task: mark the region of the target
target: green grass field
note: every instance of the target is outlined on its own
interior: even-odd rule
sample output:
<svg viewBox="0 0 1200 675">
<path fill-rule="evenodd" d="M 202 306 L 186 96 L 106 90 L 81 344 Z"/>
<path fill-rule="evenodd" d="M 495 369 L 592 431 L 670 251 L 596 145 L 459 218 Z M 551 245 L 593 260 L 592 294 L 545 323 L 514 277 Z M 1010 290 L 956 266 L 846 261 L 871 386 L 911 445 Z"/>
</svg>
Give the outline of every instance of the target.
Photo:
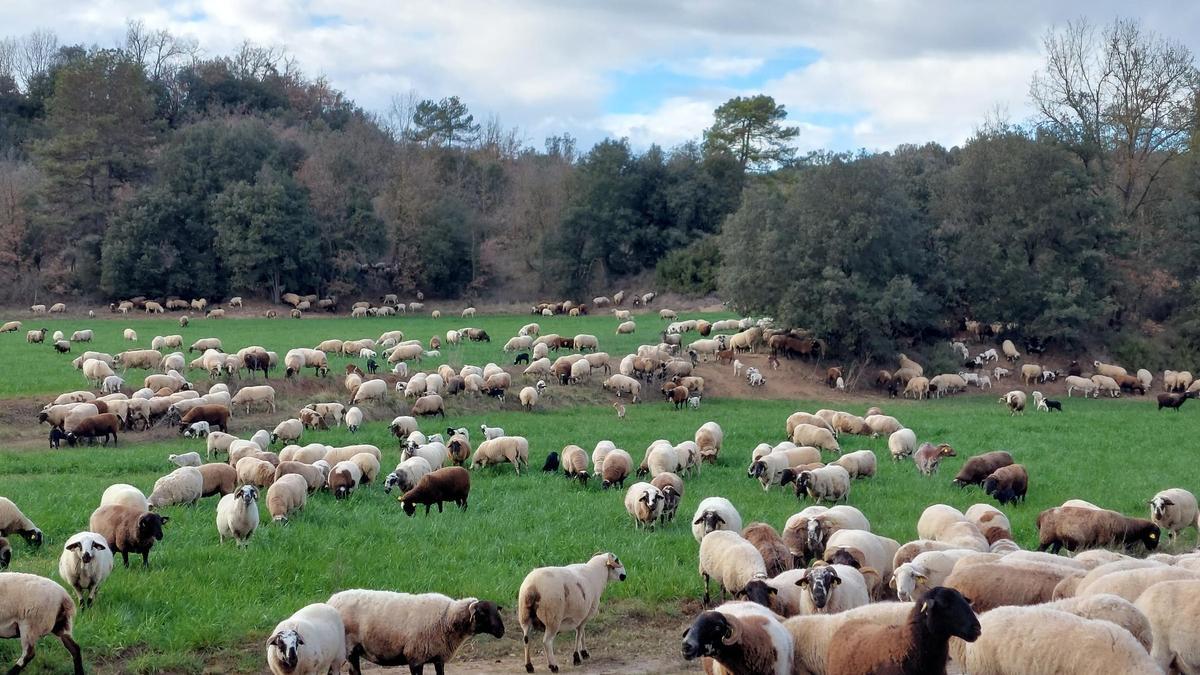
<svg viewBox="0 0 1200 675">
<path fill-rule="evenodd" d="M 200 354 L 187 354 L 187 346 L 202 337 L 220 337 L 227 352 L 255 344 L 277 352 L 281 361 L 288 348 L 315 347 L 321 340 L 377 338 L 386 331 L 401 330 L 407 339 L 420 339 L 427 347 L 429 338 L 437 334 L 443 343 L 441 358 L 423 359 L 419 368 L 432 371 L 441 363 L 481 365 L 490 361 L 503 365 L 512 364 L 513 356 L 502 353 L 503 344 L 528 322 L 538 322 L 543 334 L 556 333 L 571 337 L 581 333 L 597 335 L 602 350 L 617 358 L 634 350 L 638 344 L 659 342 L 657 335 L 668 324 L 654 313 L 635 315 L 638 333 L 615 336 L 617 321 L 611 314 L 579 317 L 540 317 L 516 315 L 487 315 L 465 320 L 457 317 L 430 318 L 428 314 L 419 316 L 357 319 L 319 316 L 299 320 L 254 318 L 240 319 L 194 319 L 187 328 L 179 328 L 177 316 L 167 315 L 163 318 L 125 317 L 106 314 L 93 320 L 87 318 L 45 319 L 28 316 L 3 316 L 0 320 L 20 319 L 24 325 L 17 333 L 0 334 L 0 398 L 41 397 L 88 387 L 85 378 L 69 364 L 83 351 L 94 350 L 111 354 L 130 349 L 149 349 L 153 336 L 182 334 L 187 362 Z M 26 344 L 25 331 L 42 327 L 63 332 L 68 339 L 75 330 L 94 329 L 96 336 L 92 343 L 73 343 L 71 355 L 55 353 L 48 334 L 46 344 Z M 469 326 L 481 328 L 489 332 L 491 343 L 463 343 L 458 348 L 445 345 L 445 332 Z M 331 368 L 338 373 L 351 360 L 366 368 L 364 359 L 330 357 Z M 131 370 L 124 376 L 129 385 L 139 387 L 146 371 Z M 134 328 L 140 340 L 135 344 L 122 339 L 124 328 Z M 705 314 L 688 318 L 728 318 L 733 315 Z"/>
<path fill-rule="evenodd" d="M 214 497 L 194 507 L 169 507 L 165 541 L 151 554 L 151 570 L 117 568 L 100 593 L 97 606 L 80 614 L 75 631 L 89 663 L 101 663 L 101 672 L 201 672 L 204 660 L 219 662 L 222 670 L 262 671 L 260 645 L 273 625 L 299 607 L 351 586 L 477 596 L 498 601 L 505 609 L 508 640 L 520 641 L 513 608 L 521 580 L 532 567 L 582 561 L 598 550 L 612 550 L 622 557 L 630 574 L 628 581 L 610 587 L 605 600 L 623 599 L 622 607 L 679 613 L 682 599 L 698 599 L 701 590 L 689 517 L 702 497 L 719 494 L 733 500 L 747 523 L 761 519 L 781 530 L 786 518 L 804 507 L 788 489 L 765 493 L 745 472 L 751 450 L 758 442 L 782 440 L 786 415 L 796 410 L 824 407 L 818 402 L 708 400 L 700 412 L 676 411 L 659 401 L 630 407 L 629 418 L 620 424 L 607 406 L 588 406 L 545 411 L 458 415 L 421 425 L 430 433 L 451 425 L 476 429 L 483 420 L 529 438 L 534 472 L 517 478 L 509 465 L 474 472 L 470 510 L 407 518 L 380 486 L 366 486 L 342 504 L 320 493 L 287 526 L 263 525 L 246 550 L 217 546 Z M 916 537 L 916 518 L 927 504 L 943 502 L 963 509 L 986 498 L 977 488 L 960 490 L 949 482 L 966 456 L 1006 448 L 1030 469 L 1031 482 L 1028 503 L 1005 507 L 1022 547 L 1036 545 L 1036 513 L 1069 498 L 1081 498 L 1130 514 L 1145 516 L 1145 502 L 1159 489 L 1174 486 L 1195 488 L 1194 453 L 1183 440 L 1200 432 L 1195 410 L 1157 412 L 1149 402 L 1069 399 L 1064 415 L 1034 414 L 1011 418 L 991 395 L 923 403 L 885 402 L 883 407 L 916 431 L 920 440 L 951 443 L 958 451 L 934 478 L 920 477 L 912 464 L 888 461 L 885 439 L 843 437 L 844 450 L 871 448 L 881 459 L 877 477 L 855 483 L 849 502 L 866 513 L 876 531 L 904 542 Z M 13 498 L 48 536 L 41 550 L 15 540 L 12 570 L 57 577 L 57 559 L 63 541 L 85 526 L 105 486 L 127 481 L 149 492 L 154 480 L 168 471 L 167 454 L 202 447 L 201 441 L 183 441 L 57 451 L 0 452 L 0 493 Z M 727 431 L 720 464 L 687 481 L 680 520 L 657 532 L 635 531 L 623 507 L 623 492 L 580 485 L 537 471 L 547 454 L 572 442 L 590 450 L 599 439 L 611 439 L 639 460 L 648 444 L 659 437 L 681 442 L 711 418 Z M 398 461 L 398 448 L 382 422 L 373 422 L 352 440 L 378 444 L 384 451 L 384 472 Z M 44 640 L 31 672 L 68 672 L 65 651 L 55 642 Z M 317 321 L 270 324 L 304 332 L 300 343 L 331 333 Z M 305 438 L 337 445 L 352 442 L 346 430 L 330 430 Z M 0 640 L 0 663 L 11 663 L 17 656 L 16 640 Z M 220 327 L 252 337 L 259 322 L 227 322 Z M 519 671 L 520 663 L 512 659 L 498 669 Z M 1195 531 L 1187 532 L 1183 546 L 1195 545 Z M 860 415 L 868 404 L 842 406 Z M 261 338 L 269 346 L 286 340 Z"/>
</svg>

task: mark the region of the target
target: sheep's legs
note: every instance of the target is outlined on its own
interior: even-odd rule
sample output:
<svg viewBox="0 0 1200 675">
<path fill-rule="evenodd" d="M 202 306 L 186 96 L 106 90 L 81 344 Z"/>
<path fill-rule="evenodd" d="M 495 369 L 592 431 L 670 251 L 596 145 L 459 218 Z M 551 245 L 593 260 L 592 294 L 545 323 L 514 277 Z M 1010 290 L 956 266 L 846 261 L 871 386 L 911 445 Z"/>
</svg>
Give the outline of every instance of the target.
<svg viewBox="0 0 1200 675">
<path fill-rule="evenodd" d="M 73 667 L 75 675 L 84 675 L 84 671 L 81 652 L 79 647 L 70 634 L 64 631 L 58 634 L 58 636 L 63 645 L 72 656 Z"/>
<path fill-rule="evenodd" d="M 528 673 L 534 672 L 534 668 L 531 661 L 529 633 L 529 627 L 522 625 L 522 638 L 524 650 L 525 662 L 525 668 Z"/>
<path fill-rule="evenodd" d="M 27 626 L 18 625 L 18 630 L 21 637 L 22 645 L 22 654 L 13 667 L 8 671 L 8 675 L 15 675 L 23 670 L 33 659 L 35 655 L 35 647 L 37 639 Z"/>
<path fill-rule="evenodd" d="M 549 666 L 549 670 L 553 673 L 557 673 L 559 670 L 553 650 L 553 642 L 558 630 L 552 632 L 547 626 L 543 640 Z"/>
<path fill-rule="evenodd" d="M 584 643 L 584 627 L 582 624 L 578 629 L 578 647 L 580 655 L 584 659 L 588 659 L 590 655 Z"/>
</svg>

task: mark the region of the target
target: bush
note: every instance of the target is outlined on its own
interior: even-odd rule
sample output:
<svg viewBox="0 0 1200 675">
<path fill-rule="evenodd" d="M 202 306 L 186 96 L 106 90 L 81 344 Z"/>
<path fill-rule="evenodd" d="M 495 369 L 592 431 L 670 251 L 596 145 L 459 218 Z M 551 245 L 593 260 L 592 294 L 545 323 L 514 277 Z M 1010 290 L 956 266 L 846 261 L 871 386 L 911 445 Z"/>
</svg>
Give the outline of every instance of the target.
<svg viewBox="0 0 1200 675">
<path fill-rule="evenodd" d="M 721 263 L 720 251 L 716 237 L 709 236 L 699 240 L 685 248 L 673 250 L 657 263 L 656 274 L 659 285 L 669 290 L 683 294 L 700 296 L 715 293 L 717 289 L 717 276 Z"/>
</svg>

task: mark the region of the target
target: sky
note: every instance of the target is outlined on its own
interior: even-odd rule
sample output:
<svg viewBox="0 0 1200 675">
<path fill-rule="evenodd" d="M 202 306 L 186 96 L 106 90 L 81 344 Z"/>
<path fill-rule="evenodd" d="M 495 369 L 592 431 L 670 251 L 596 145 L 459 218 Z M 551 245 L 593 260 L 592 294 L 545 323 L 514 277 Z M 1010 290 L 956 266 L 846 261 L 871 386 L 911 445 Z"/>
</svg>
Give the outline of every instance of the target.
<svg viewBox="0 0 1200 675">
<path fill-rule="evenodd" d="M 264 46 L 286 46 L 307 76 L 323 76 L 367 110 L 386 113 L 394 96 L 414 92 L 422 99 L 458 95 L 480 120 L 495 115 L 504 127 L 518 127 L 526 143 L 539 147 L 545 137 L 570 132 L 584 148 L 606 137 L 626 137 L 639 149 L 655 143 L 668 147 L 700 137 L 716 107 L 733 96 L 767 93 L 786 106 L 789 123 L 800 127 L 799 150 L 888 150 L 903 143 L 961 144 L 989 117 L 1020 123 L 1030 119 L 1029 81 L 1042 62 L 1041 39 L 1049 28 L 1082 18 L 1103 25 L 1120 16 L 1140 19 L 1145 27 L 1200 51 L 1200 3 L 1093 0 L 978 2 L 959 0 L 898 1 L 598 0 L 111 0 L 0 0 L 0 34 L 17 35 L 39 28 L 55 29 L 62 43 L 112 46 L 121 43 L 127 18 L 196 38 L 207 55 L 230 54 L 246 39 Z"/>
</svg>

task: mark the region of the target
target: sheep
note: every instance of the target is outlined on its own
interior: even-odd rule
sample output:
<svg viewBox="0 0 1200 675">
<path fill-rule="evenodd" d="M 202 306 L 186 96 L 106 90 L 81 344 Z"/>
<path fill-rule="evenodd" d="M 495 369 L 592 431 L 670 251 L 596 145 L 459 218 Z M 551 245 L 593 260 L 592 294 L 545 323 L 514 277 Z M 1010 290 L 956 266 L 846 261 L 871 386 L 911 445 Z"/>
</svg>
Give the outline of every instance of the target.
<svg viewBox="0 0 1200 675">
<path fill-rule="evenodd" d="M 948 538 L 947 530 L 957 523 L 968 522 L 966 516 L 956 508 L 943 504 L 934 504 L 925 508 L 919 518 L 917 525 L 918 536 L 922 538 L 936 541 Z"/>
<path fill-rule="evenodd" d="M 541 393 L 545 390 L 546 384 L 543 380 L 539 380 L 536 387 L 525 387 L 520 391 L 519 398 L 523 409 L 530 412 L 532 411 L 534 406 L 538 403 Z M 581 363 L 587 363 L 582 360 Z"/>
<path fill-rule="evenodd" d="M 108 543 L 113 553 L 121 553 L 125 568 L 129 567 L 129 553 L 142 554 L 144 568 L 149 568 L 149 555 L 156 540 L 161 541 L 163 537 L 163 527 L 171 518 L 121 505 L 108 505 L 100 507 L 92 513 L 89 522 L 89 530 L 102 536 Z"/>
<path fill-rule="evenodd" d="M 337 611 L 345 628 L 345 648 L 351 674 L 356 675 L 361 672 L 361 658 L 384 666 L 407 665 L 413 673 L 422 672 L 425 664 L 432 664 L 439 674 L 443 672 L 445 663 L 452 660 L 462 643 L 472 635 L 489 634 L 497 638 L 503 637 L 504 630 L 499 607 L 493 603 L 470 597 L 457 600 L 437 593 L 413 594 L 355 589 L 337 593 L 329 598 L 328 605 Z"/>
<path fill-rule="evenodd" d="M 827 428 L 819 427 L 809 424 L 798 424 L 793 429 L 790 437 L 792 442 L 800 446 L 810 446 L 840 454 L 841 448 L 832 431 Z"/>
<path fill-rule="evenodd" d="M 334 495 L 335 499 L 341 500 L 349 497 L 358 486 L 362 477 L 362 471 L 358 464 L 348 460 L 344 460 L 333 465 L 328 476 L 328 485 L 330 490 Z"/>
<path fill-rule="evenodd" d="M 986 479 L 999 468 L 1013 464 L 1012 455 L 1006 451 L 994 451 L 968 458 L 952 482 L 961 487 L 969 485 L 982 485 Z"/>
<path fill-rule="evenodd" d="M 1110 397 L 1115 398 L 1120 396 L 1120 386 L 1114 378 L 1098 374 L 1092 376 L 1091 380 L 1095 385 L 1097 389 L 1097 395 L 1100 393 L 1108 393 Z"/>
<path fill-rule="evenodd" d="M 937 586 L 923 595 L 911 610 L 907 622 L 902 625 L 881 625 L 865 620 L 846 622 L 832 636 L 827 657 L 827 672 L 845 674 L 889 672 L 908 675 L 945 673 L 951 637 L 958 637 L 973 643 L 981 634 L 980 623 L 967 600 L 955 590 Z"/>
<path fill-rule="evenodd" d="M 715 576 L 720 587 L 723 600 L 726 593 L 737 594 L 742 592 L 748 582 L 757 576 L 766 579 L 766 570 L 764 561 L 758 549 L 736 531 L 718 530 L 708 534 L 700 541 L 699 562 L 699 572 L 704 584 L 703 606 L 708 607 L 710 603 L 710 582 Z"/>
<path fill-rule="evenodd" d="M 933 550 L 922 552 L 909 561 L 896 565 L 890 584 L 901 601 L 913 601 L 927 589 L 944 585 L 945 580 L 953 570 L 957 561 L 973 553 L 971 550 L 948 548 L 944 550 Z M 899 560 L 903 547 L 894 560 Z"/>
<path fill-rule="evenodd" d="M 274 522 L 286 523 L 290 514 L 295 511 L 303 508 L 306 502 L 307 494 L 311 486 L 307 479 L 303 475 L 295 474 L 278 475 L 268 490 L 267 495 L 268 510 Z"/>
<path fill-rule="evenodd" d="M 805 494 L 818 503 L 824 500 L 835 502 L 848 499 L 851 487 L 849 474 L 843 467 L 835 465 L 829 465 L 824 467 L 803 471 L 798 474 L 795 491 L 798 498 Z"/>
<path fill-rule="evenodd" d="M 259 525 L 258 492 L 256 488 L 250 485 L 244 485 L 233 493 L 224 495 L 218 503 L 216 513 L 216 524 L 221 545 L 226 538 L 234 539 L 239 547 L 244 547 Z"/>
<path fill-rule="evenodd" d="M 371 453 L 367 452 L 360 452 L 352 456 L 349 461 L 353 463 L 359 467 L 361 474 L 360 483 L 365 484 L 372 483 L 378 475 L 380 468 L 380 462 L 378 457 Z"/>
<path fill-rule="evenodd" d="M 1160 531 L 1152 521 L 1135 518 L 1128 518 L 1114 511 L 1064 506 L 1044 510 L 1037 516 L 1038 538 L 1038 551 L 1051 549 L 1050 553 L 1057 553 L 1064 547 L 1073 553 L 1076 549 L 1123 545 L 1128 551 L 1141 542 L 1148 550 L 1157 549 Z"/>
<path fill-rule="evenodd" d="M 507 462 L 513 464 L 518 477 L 523 464 L 528 471 L 528 440 L 520 436 L 505 436 L 499 438 L 487 440 L 478 445 L 472 458 L 472 470 L 494 464 Z"/>
<path fill-rule="evenodd" d="M 819 505 L 809 507 L 787 519 L 782 537 L 793 557 L 795 565 L 805 565 L 811 558 L 823 556 L 826 542 L 832 533 L 842 529 L 857 529 L 869 531 L 871 526 L 864 515 L 856 508 L 845 505 L 841 505 L 828 508 Z"/>
<path fill-rule="evenodd" d="M 909 429 L 900 429 L 890 434 L 888 438 L 888 447 L 893 461 L 898 461 L 912 455 L 916 449 L 916 437 L 914 432 Z"/>
<path fill-rule="evenodd" d="M 889 538 L 883 537 L 864 530 L 850 529 L 840 529 L 828 536 L 823 556 L 824 562 L 848 564 L 862 568 L 868 567 L 877 571 L 883 584 L 889 584 L 892 576 L 894 556 L 900 547 L 899 543 Z"/>
<path fill-rule="evenodd" d="M 1088 619 L 1048 606 L 1032 607 L 1001 607 L 980 615 L 981 636 L 972 644 L 952 640 L 950 651 L 954 660 L 965 672 L 998 675 L 1023 675 L 1076 672 L 1155 673 L 1162 672 L 1130 632 L 1109 621 Z"/>
<path fill-rule="evenodd" d="M 1150 655 L 1163 672 L 1196 672 L 1200 665 L 1200 650 L 1197 646 L 1194 619 L 1200 611 L 1200 581 L 1194 580 L 1162 581 L 1145 590 L 1135 601 L 1136 608 L 1145 615 L 1151 627 L 1153 639 Z"/>
<path fill-rule="evenodd" d="M 995 498 L 1001 505 L 1025 500 L 1028 487 L 1028 474 L 1024 466 L 1020 464 L 1012 464 L 997 469 L 984 480 L 984 489 L 986 494 Z"/>
<path fill-rule="evenodd" d="M 846 470 L 852 479 L 871 477 L 876 474 L 876 457 L 873 451 L 867 450 L 860 450 L 843 455 L 830 464 L 840 466 Z"/>
<path fill-rule="evenodd" d="M 930 443 L 923 443 L 913 456 L 914 461 L 919 471 L 923 475 L 930 476 L 937 472 L 941 458 L 956 456 L 954 449 L 949 445 L 944 443 L 936 446 Z"/>
<path fill-rule="evenodd" d="M 410 411 L 411 415 L 416 416 L 440 416 L 445 419 L 445 407 L 443 398 L 437 394 L 427 394 L 417 399 L 412 405 Z"/>
<path fill-rule="evenodd" d="M 0 573 L 0 625 L 4 625 L 3 637 L 19 637 L 21 644 L 21 655 L 8 673 L 14 675 L 24 669 L 34 659 L 36 643 L 43 637 L 50 634 L 57 636 L 72 657 L 73 672 L 77 675 L 84 675 L 81 650 L 73 638 L 72 629 L 76 607 L 66 591 L 54 581 L 35 575 L 19 573 Z"/>
<path fill-rule="evenodd" d="M 424 504 L 426 516 L 429 514 L 431 506 L 436 504 L 440 513 L 443 512 L 443 502 L 452 501 L 463 510 L 467 510 L 470 487 L 469 472 L 461 467 L 445 467 L 426 474 L 418 480 L 416 485 L 399 498 L 405 513 L 411 517 L 415 514 L 416 506 Z"/>
<path fill-rule="evenodd" d="M 705 662 L 705 672 L 733 673 L 757 673 L 765 675 L 788 675 L 793 672 L 793 640 L 774 613 L 753 602 L 725 603 L 716 610 L 702 612 L 684 634 L 682 651 L 686 661 L 699 658 L 712 659 L 717 665 L 713 669 Z"/>
<path fill-rule="evenodd" d="M 74 535 L 66 542 L 59 560 L 59 576 L 75 590 L 80 606 L 84 607 L 94 604 L 96 594 L 100 586 L 112 572 L 114 562 L 112 552 L 109 548 L 108 543 L 101 535 L 93 532 L 82 532 Z"/>
<path fill-rule="evenodd" d="M 223 463 L 202 464 L 198 469 L 203 477 L 202 498 L 218 494 L 223 496 L 233 492 L 237 482 L 237 473 L 235 468 Z"/>
<path fill-rule="evenodd" d="M 1159 492 L 1149 502 L 1152 522 L 1167 532 L 1173 544 L 1176 540 L 1180 532 L 1190 527 L 1200 527 L 1197 521 L 1198 517 L 1197 499 L 1190 491 L 1178 488 L 1171 488 Z"/>
<path fill-rule="evenodd" d="M 1064 579 L 1084 575 L 1080 571 L 1067 567 L 1042 564 L 1022 565 L 1007 564 L 1002 560 L 970 565 L 957 565 L 944 582 L 945 586 L 955 588 L 971 599 L 975 608 L 982 612 L 1001 606 L 1016 605 L 1032 605 L 1047 602 L 1053 599 L 1055 589 Z"/>
<path fill-rule="evenodd" d="M 384 492 L 389 494 L 394 486 L 403 493 L 412 489 L 423 476 L 431 472 L 432 468 L 428 461 L 421 457 L 412 457 L 403 461 L 397 465 L 396 469 L 385 478 L 384 487 Z"/>
<path fill-rule="evenodd" d="M 203 492 L 203 477 L 199 469 L 193 466 L 185 466 L 176 469 L 169 474 L 158 479 L 155 483 L 154 489 L 146 502 L 151 510 L 173 505 L 191 505 L 200 499 Z"/>
<path fill-rule="evenodd" d="M 99 506 L 121 505 L 147 512 L 149 508 L 148 501 L 142 492 L 134 486 L 126 484 L 114 484 L 104 490 Z"/>
<path fill-rule="evenodd" d="M 561 466 L 567 479 L 577 479 L 585 485 L 589 476 L 588 467 L 589 462 L 587 453 L 581 448 L 575 445 L 569 445 L 564 447 L 561 453 Z"/>
<path fill-rule="evenodd" d="M 1027 398 L 1025 392 L 1013 390 L 999 398 L 999 403 L 1006 405 L 1010 410 L 1010 416 L 1019 414 L 1023 414 L 1026 404 Z"/>
<path fill-rule="evenodd" d="M 612 449 L 604 458 L 602 465 L 597 469 L 601 472 L 602 488 L 607 489 L 612 486 L 624 487 L 624 481 L 633 471 L 632 457 L 625 451 L 620 449 Z"/>
<path fill-rule="evenodd" d="M 270 434 L 270 443 L 275 443 L 281 441 L 286 443 L 298 441 L 302 437 L 304 427 L 302 422 L 298 419 L 294 418 L 290 418 L 279 423 Z"/>
<path fill-rule="evenodd" d="M 657 487 L 645 482 L 637 482 L 627 490 L 624 501 L 626 510 L 633 519 L 635 527 L 639 529 L 648 527 L 653 530 L 655 522 L 659 519 L 662 514 L 664 503 L 663 494 Z"/>
<path fill-rule="evenodd" d="M 10 536 L 14 534 L 20 534 L 26 541 L 35 546 L 41 546 L 43 539 L 43 532 L 29 519 L 20 510 L 10 499 L 0 496 L 0 536 Z"/>
<path fill-rule="evenodd" d="M 237 482 L 242 485 L 249 485 L 265 489 L 273 483 L 276 471 L 276 467 L 269 461 L 253 456 L 247 456 L 239 458 L 234 467 L 237 474 Z"/>
<path fill-rule="evenodd" d="M 1001 511 L 987 504 L 973 504 L 964 514 L 967 521 L 975 525 L 991 545 L 1000 539 L 1012 539 L 1012 529 L 1009 520 Z"/>
<path fill-rule="evenodd" d="M 801 588 L 799 614 L 835 614 L 868 604 L 870 600 L 867 581 L 864 575 L 875 575 L 874 570 L 866 568 L 862 571 L 850 566 L 837 564 L 818 566 L 806 569 L 796 584 Z"/>
<path fill-rule="evenodd" d="M 178 467 L 198 467 L 202 464 L 201 459 L 199 454 L 195 452 L 180 454 L 172 454 L 168 456 L 168 461 Z"/>
<path fill-rule="evenodd" d="M 774 577 L 783 572 L 792 569 L 793 563 L 791 554 L 787 546 L 776 530 L 767 523 L 755 522 L 745 527 L 741 532 L 741 536 L 753 545 L 759 552 L 762 557 L 768 576 Z"/>
<path fill-rule="evenodd" d="M 557 673 L 558 667 L 553 650 L 553 638 L 562 630 L 575 630 L 573 664 L 578 665 L 589 656 L 583 637 L 585 623 L 597 613 L 600 599 L 607 584 L 615 580 L 624 581 L 627 575 L 624 567 L 618 557 L 611 553 L 601 553 L 594 556 L 586 563 L 569 565 L 564 567 L 544 567 L 535 569 L 526 576 L 520 588 L 518 599 L 518 618 L 521 626 L 526 672 L 533 672 L 529 646 L 529 634 L 538 627 L 544 630 L 543 642 L 550 670 Z M 578 596 L 572 595 L 571 589 L 579 592 Z"/>
<path fill-rule="evenodd" d="M 348 405 L 353 405 L 373 400 L 385 401 L 388 387 L 387 382 L 381 379 L 366 380 L 361 384 L 353 394 Z"/>
<path fill-rule="evenodd" d="M 499 427 L 488 427 L 484 422 L 480 427 L 485 440 L 491 440 L 506 435 L 504 429 Z"/>
<path fill-rule="evenodd" d="M 740 514 L 729 500 L 722 497 L 708 497 L 699 503 L 692 520 L 692 533 L 697 542 L 701 542 L 710 532 L 721 530 L 728 530 L 736 533 L 742 531 L 742 520 Z M 608 464 L 608 459 L 606 459 L 606 469 Z"/>
</svg>

